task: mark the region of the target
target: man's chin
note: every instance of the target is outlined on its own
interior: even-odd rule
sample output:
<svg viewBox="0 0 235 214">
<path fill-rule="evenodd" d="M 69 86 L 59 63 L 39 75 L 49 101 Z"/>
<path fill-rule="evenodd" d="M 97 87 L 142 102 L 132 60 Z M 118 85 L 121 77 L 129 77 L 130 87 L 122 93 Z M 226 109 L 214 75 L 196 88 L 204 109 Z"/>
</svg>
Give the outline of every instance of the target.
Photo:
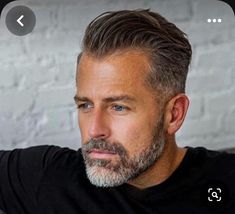
<svg viewBox="0 0 235 214">
<path fill-rule="evenodd" d="M 98 166 L 93 166 L 91 167 L 87 167 L 86 169 L 86 173 L 88 178 L 93 185 L 100 187 L 114 187 L 119 186 L 127 182 L 127 180 L 122 177 L 124 176 L 122 176 L 113 170 L 109 168 Z"/>
</svg>

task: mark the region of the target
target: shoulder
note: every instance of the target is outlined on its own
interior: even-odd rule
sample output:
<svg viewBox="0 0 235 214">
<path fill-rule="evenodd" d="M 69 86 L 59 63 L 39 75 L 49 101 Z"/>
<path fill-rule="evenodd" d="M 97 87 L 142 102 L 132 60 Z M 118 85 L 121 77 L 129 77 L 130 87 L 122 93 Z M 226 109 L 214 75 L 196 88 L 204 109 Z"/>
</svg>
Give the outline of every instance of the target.
<svg viewBox="0 0 235 214">
<path fill-rule="evenodd" d="M 72 161 L 72 159 L 82 161 L 82 157 L 80 148 L 78 151 L 65 147 L 56 146 L 52 145 L 43 145 L 39 146 L 34 146 L 26 148 L 16 149 L 5 151 L 0 151 L 0 161 L 1 163 L 10 161 L 11 163 L 16 162 L 31 164 L 40 164 L 42 168 L 46 167 L 52 163 L 59 162 L 65 162 L 69 160 Z"/>
<path fill-rule="evenodd" d="M 188 147 L 189 150 L 192 156 L 193 154 L 194 158 L 200 158 L 210 160 L 220 161 L 225 162 L 232 161 L 233 165 L 235 161 L 235 154 L 230 153 L 223 151 L 221 151 L 211 150 L 204 147 L 197 147 L 191 148 L 193 147 Z"/>
<path fill-rule="evenodd" d="M 63 147 L 51 145 L 52 146 L 39 146 L 28 148 L 30 150 L 33 152 L 33 151 L 38 152 L 42 155 L 44 162 L 45 165 L 55 164 L 60 165 L 67 165 L 73 163 L 79 163 L 83 162 L 83 160 L 81 150 L 80 148 L 77 150 L 72 149 L 67 147 Z"/>
<path fill-rule="evenodd" d="M 222 151 L 218 151 L 212 150 L 202 147 L 194 147 L 196 148 L 189 147 L 189 152 L 192 157 L 192 159 L 197 165 L 201 165 L 201 169 L 205 169 L 210 174 L 215 176 L 219 174 L 221 176 L 234 176 L 235 179 L 235 154 L 229 153 Z"/>
</svg>

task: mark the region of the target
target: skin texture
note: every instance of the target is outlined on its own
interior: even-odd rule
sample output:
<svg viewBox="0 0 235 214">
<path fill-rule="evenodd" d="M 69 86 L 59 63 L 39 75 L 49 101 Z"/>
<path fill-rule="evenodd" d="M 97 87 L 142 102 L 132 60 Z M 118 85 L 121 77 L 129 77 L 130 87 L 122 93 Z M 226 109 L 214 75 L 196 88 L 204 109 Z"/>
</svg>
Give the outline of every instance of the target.
<svg viewBox="0 0 235 214">
<path fill-rule="evenodd" d="M 102 58 L 96 58 L 93 56 L 83 53 L 77 68 L 77 90 L 76 97 L 85 97 L 90 100 L 79 100 L 75 99 L 78 105 L 87 106 L 78 110 L 78 122 L 81 134 L 82 145 L 87 146 L 91 139 L 104 139 L 109 145 L 113 142 L 117 142 L 130 158 L 135 156 L 148 147 L 153 143 L 153 132 L 156 128 L 156 122 L 162 121 L 162 125 L 161 129 L 164 134 L 164 143 L 165 145 L 161 154 L 154 163 L 138 175 L 128 180 L 127 183 L 140 189 L 146 188 L 160 183 L 167 179 L 179 165 L 183 158 L 186 152 L 186 148 L 180 148 L 176 145 L 175 138 L 175 132 L 179 129 L 183 122 L 189 105 L 189 100 L 185 94 L 179 94 L 174 97 L 163 107 L 158 104 L 153 97 L 153 92 L 143 84 L 143 80 L 149 69 L 149 62 L 146 54 L 137 49 L 130 49 L 117 52 Z M 121 161 L 120 155 L 114 155 L 99 157 L 89 154 L 89 159 L 93 160 L 102 159 L 100 163 L 105 161 L 113 166 Z M 103 100 L 107 97 L 126 95 L 134 97 L 135 101 L 127 101 L 123 100 L 117 101 Z M 107 173 L 107 170 L 101 165 L 95 168 L 98 174 Z M 109 170 L 113 169 L 110 166 Z M 125 106 L 125 108 L 119 106 Z"/>
</svg>

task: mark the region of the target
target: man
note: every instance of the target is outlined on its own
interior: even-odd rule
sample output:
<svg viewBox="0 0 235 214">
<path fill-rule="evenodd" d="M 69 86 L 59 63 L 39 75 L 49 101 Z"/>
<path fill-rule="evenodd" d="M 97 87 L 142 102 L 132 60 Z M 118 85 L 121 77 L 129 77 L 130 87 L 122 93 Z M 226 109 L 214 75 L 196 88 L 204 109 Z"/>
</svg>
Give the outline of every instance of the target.
<svg viewBox="0 0 235 214">
<path fill-rule="evenodd" d="M 175 140 L 175 134 L 183 122 L 190 102 L 185 94 L 185 83 L 191 56 L 191 47 L 184 33 L 160 15 L 149 10 L 137 10 L 131 11 L 125 11 L 109 12 L 102 14 L 90 23 L 86 30 L 83 42 L 82 52 L 78 58 L 77 75 L 76 80 L 77 92 L 74 98 L 78 108 L 78 121 L 81 133 L 82 147 L 78 151 L 54 146 L 39 146 L 26 149 L 18 149 L 11 151 L 1 151 L 0 156 L 0 208 L 9 213 L 46 213 L 50 214 L 105 213 L 170 213 L 179 211 L 181 213 L 234 213 L 235 207 L 235 155 L 210 151 L 204 148 L 178 147 Z"/>
</svg>

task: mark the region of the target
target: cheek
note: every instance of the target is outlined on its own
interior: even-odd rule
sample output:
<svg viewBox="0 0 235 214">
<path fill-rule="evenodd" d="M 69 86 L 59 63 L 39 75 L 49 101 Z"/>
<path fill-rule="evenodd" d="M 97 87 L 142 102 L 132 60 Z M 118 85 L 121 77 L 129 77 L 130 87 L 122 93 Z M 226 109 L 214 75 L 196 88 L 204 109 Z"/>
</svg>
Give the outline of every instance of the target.
<svg viewBox="0 0 235 214">
<path fill-rule="evenodd" d="M 84 141 L 82 140 L 86 140 L 88 139 L 86 135 L 88 126 L 89 125 L 85 122 L 88 120 L 82 119 L 84 118 L 78 116 L 78 125 L 79 129 L 82 142 Z"/>
<path fill-rule="evenodd" d="M 141 128 L 136 122 L 136 121 L 124 119 L 120 119 L 122 120 L 117 120 L 112 122 L 112 132 L 117 138 L 123 138 L 138 139 L 141 134 L 140 132 Z"/>
<path fill-rule="evenodd" d="M 113 139 L 115 139 L 122 143 L 125 148 L 132 153 L 133 152 L 134 153 L 138 152 L 144 148 L 150 143 L 151 138 L 150 131 L 152 129 L 148 129 L 148 124 L 137 124 L 136 122 L 128 123 L 125 120 L 125 123 L 120 123 L 112 128 L 113 132 Z"/>
</svg>

